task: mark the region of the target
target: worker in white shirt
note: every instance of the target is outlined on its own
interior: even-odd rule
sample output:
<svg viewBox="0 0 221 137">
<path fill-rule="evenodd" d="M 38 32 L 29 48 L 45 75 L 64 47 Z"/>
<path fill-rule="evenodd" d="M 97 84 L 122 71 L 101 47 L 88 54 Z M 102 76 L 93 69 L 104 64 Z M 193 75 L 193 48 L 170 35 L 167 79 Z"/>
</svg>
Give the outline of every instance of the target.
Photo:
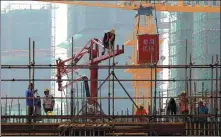
<svg viewBox="0 0 221 137">
<path fill-rule="evenodd" d="M 44 95 L 43 104 L 44 110 L 47 115 L 50 115 L 52 113 L 55 103 L 54 97 L 53 96 L 49 94 L 49 89 L 46 88 L 44 91 L 45 97 Z"/>
</svg>

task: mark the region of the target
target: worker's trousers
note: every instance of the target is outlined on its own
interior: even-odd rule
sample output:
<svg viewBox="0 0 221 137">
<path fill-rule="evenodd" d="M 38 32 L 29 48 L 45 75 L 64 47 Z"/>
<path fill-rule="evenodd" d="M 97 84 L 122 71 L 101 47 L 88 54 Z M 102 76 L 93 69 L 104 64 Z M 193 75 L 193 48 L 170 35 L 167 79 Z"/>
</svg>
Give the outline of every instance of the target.
<svg viewBox="0 0 221 137">
<path fill-rule="evenodd" d="M 28 116 L 32 116 L 34 111 L 34 107 L 29 105 L 27 107 L 27 112 Z M 28 117 L 30 118 L 27 118 L 27 122 L 29 122 L 30 123 L 32 118 Z"/>
</svg>

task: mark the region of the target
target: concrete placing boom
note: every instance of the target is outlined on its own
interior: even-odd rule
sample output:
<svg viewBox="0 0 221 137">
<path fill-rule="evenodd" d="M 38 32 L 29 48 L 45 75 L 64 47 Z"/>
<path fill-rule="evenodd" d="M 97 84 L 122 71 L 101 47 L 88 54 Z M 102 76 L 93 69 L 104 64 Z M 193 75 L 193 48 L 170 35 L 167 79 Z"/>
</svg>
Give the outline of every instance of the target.
<svg viewBox="0 0 221 137">
<path fill-rule="evenodd" d="M 124 46 L 122 46 L 122 50 L 121 48 L 120 50 L 118 44 L 117 47 L 113 52 L 114 53 L 107 53 L 101 56 L 99 54 L 99 47 L 104 47 L 101 41 L 102 40 L 97 39 L 93 38 L 95 39 L 91 39 L 80 51 L 75 54 L 73 58 L 70 58 L 62 61 L 61 59 L 56 60 L 57 68 L 57 74 L 58 90 L 61 91 L 63 90 L 62 83 L 62 76 L 63 76 L 69 73 L 74 69 L 74 70 L 79 69 L 74 65 L 79 65 L 78 63 L 82 57 L 88 53 L 89 54 L 89 58 L 88 61 L 80 65 L 89 65 L 98 66 L 98 64 L 114 56 L 116 56 L 124 53 Z M 97 78 L 98 80 L 98 68 L 91 68 L 90 71 L 90 103 L 94 105 L 98 102 L 97 101 L 96 96 L 97 98 L 98 83 Z M 77 79 L 84 79 L 85 81 L 85 85 L 87 84 L 88 78 L 84 76 Z M 78 80 L 71 81 L 71 82 L 65 86 L 66 87 L 72 84 Z M 74 64 L 70 64 L 67 62 L 70 62 L 72 59 L 74 62 Z M 64 66 L 67 65 L 68 65 L 69 64 L 69 66 Z"/>
</svg>

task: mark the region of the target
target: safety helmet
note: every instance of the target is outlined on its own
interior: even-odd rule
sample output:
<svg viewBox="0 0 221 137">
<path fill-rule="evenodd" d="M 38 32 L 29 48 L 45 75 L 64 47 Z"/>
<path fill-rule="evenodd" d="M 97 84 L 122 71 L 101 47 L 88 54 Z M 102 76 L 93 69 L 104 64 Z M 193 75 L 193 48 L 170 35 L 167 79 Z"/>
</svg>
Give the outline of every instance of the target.
<svg viewBox="0 0 221 137">
<path fill-rule="evenodd" d="M 187 95 L 186 94 L 185 91 L 182 91 L 180 95 L 183 96 Z"/>
<path fill-rule="evenodd" d="M 141 105 L 140 103 L 140 107 L 144 107 L 144 106 L 143 102 Z"/>
<path fill-rule="evenodd" d="M 115 34 L 115 29 L 113 28 L 109 31 L 114 34 Z"/>
<path fill-rule="evenodd" d="M 50 89 L 46 88 L 45 87 L 44 92 L 49 92 L 49 90 Z"/>
</svg>

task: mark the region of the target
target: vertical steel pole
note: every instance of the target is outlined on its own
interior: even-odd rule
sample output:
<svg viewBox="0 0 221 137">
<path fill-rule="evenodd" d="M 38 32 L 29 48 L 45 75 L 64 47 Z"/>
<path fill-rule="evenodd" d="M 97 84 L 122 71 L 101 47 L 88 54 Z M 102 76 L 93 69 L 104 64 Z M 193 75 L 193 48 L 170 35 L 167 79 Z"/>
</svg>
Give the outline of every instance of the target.
<svg viewBox="0 0 221 137">
<path fill-rule="evenodd" d="M 221 66 L 220 68 L 219 81 L 219 98 L 220 96 L 219 101 L 219 107 L 220 109 L 221 107 Z M 220 63 L 218 64 L 221 64 L 221 44 L 220 46 L 220 55 L 219 53 L 220 57 L 220 62 L 219 60 Z M 219 108 L 219 113 L 220 111 L 219 115 L 220 113 L 221 115 L 221 111 Z M 221 118 L 219 118 L 219 122 L 221 122 Z M 221 135 L 221 129 L 219 134 Z M 221 126 L 220 125 L 220 127 L 221 127 Z"/>
<path fill-rule="evenodd" d="M 108 115 L 110 116 L 110 99 L 111 95 L 110 90 L 110 76 L 108 79 Z M 110 75 L 110 69 L 111 65 L 109 64 L 111 64 L 110 55 L 111 54 L 110 47 L 109 48 L 108 52 L 109 54 L 109 61 L 108 59 L 109 66 L 108 71 L 108 75 Z M 109 119 L 110 122 L 110 117 Z"/>
<path fill-rule="evenodd" d="M 73 65 L 74 61 L 73 63 L 73 55 L 74 57 L 73 53 L 74 55 L 73 51 L 74 53 L 73 44 L 73 36 L 72 38 L 72 48 L 71 53 L 72 51 L 71 55 L 72 53 L 71 67 L 71 82 L 73 82 Z M 73 83 L 71 85 L 71 117 L 72 117 L 74 113 L 73 106 L 73 91 L 74 93 L 73 88 Z"/>
<path fill-rule="evenodd" d="M 32 56 L 33 60 L 33 64 L 32 77 L 33 86 L 33 90 L 35 90 L 35 73 L 34 75 L 35 71 L 35 41 L 33 41 L 33 58 Z M 34 94 L 33 96 L 33 112 L 34 110 Z M 36 128 L 35 127 L 33 123 L 33 129 Z M 33 130 L 33 133 L 34 134 L 35 134 L 35 130 Z M 33 116 L 33 121 L 35 121 L 34 117 Z"/>
<path fill-rule="evenodd" d="M 196 100 L 197 92 L 196 94 L 197 90 L 197 84 L 194 80 L 194 102 L 193 100 L 194 104 L 194 114 L 196 114 Z"/>
<path fill-rule="evenodd" d="M 215 115 L 216 113 L 215 122 L 215 135 L 216 137 L 218 132 L 216 131 L 218 131 L 217 127 L 218 119 L 217 117 L 218 113 L 218 100 L 217 102 L 218 98 L 218 63 L 219 65 L 218 60 L 218 53 L 216 56 L 216 89 L 214 102 L 215 104 Z"/>
<path fill-rule="evenodd" d="M 101 87 L 100 89 L 100 106 L 102 109 L 102 101 L 101 97 L 102 97 L 101 91 Z M 98 82 L 100 83 L 102 82 Z M 99 85 L 100 88 L 100 84 Z"/>
<path fill-rule="evenodd" d="M 151 102 L 150 108 L 151 116 L 153 113 L 153 108 L 152 103 L 153 105 L 153 99 L 152 101 L 153 97 L 153 92 L 152 94 L 153 90 L 152 88 L 154 87 L 152 87 L 153 81 L 152 82 L 153 78 L 152 74 L 153 76 L 152 67 L 153 62 L 152 59 L 152 46 L 150 46 L 151 54 L 151 100 L 150 98 Z"/>
<path fill-rule="evenodd" d="M 113 120 L 114 118 L 114 111 L 115 103 L 114 96 L 115 98 L 114 85 L 114 75 L 112 75 L 112 98 L 113 96 L 112 101 L 112 110 Z M 115 62 L 114 49 L 115 51 L 114 47 L 114 45 L 112 51 L 113 56 L 112 65 L 113 68 L 112 69 L 113 73 L 116 74 L 114 72 Z"/>
<path fill-rule="evenodd" d="M 29 38 L 29 65 L 31 65 L 31 42 L 31 38 Z M 31 82 L 31 66 L 29 68 L 29 86 Z"/>
<path fill-rule="evenodd" d="M 156 115 L 156 110 L 157 112 L 156 107 L 156 103 L 157 89 L 157 71 L 156 67 L 157 63 L 155 65 L 155 83 L 154 81 L 155 85 L 154 100 L 154 115 Z"/>
<path fill-rule="evenodd" d="M 213 67 L 212 65 L 211 70 L 211 97 L 213 97 Z M 211 109 L 210 107 L 211 113 L 214 108 L 214 102 L 213 98 L 210 98 L 211 102 L 210 106 L 211 104 Z M 211 63 L 213 66 L 214 61 L 214 59 L 212 55 L 212 61 Z"/>
<path fill-rule="evenodd" d="M 5 116 L 7 116 L 7 109 L 8 105 L 7 100 L 7 96 L 6 94 L 6 98 L 5 111 Z"/>
<path fill-rule="evenodd" d="M 76 103 L 77 107 L 76 105 L 77 109 L 77 113 L 79 110 L 79 98 L 78 100 L 79 96 L 79 93 L 78 95 L 79 89 L 78 91 L 79 87 L 78 89 L 78 83 L 76 83 L 76 89 L 77 99 Z"/>
<path fill-rule="evenodd" d="M 185 69 L 185 81 L 186 79 L 185 84 L 185 91 L 187 95 L 189 95 L 188 92 L 188 79 L 187 66 Z M 185 65 L 189 64 L 187 62 L 188 51 L 187 40 L 187 39 L 186 40 L 186 50 L 185 61 Z"/>
<path fill-rule="evenodd" d="M 190 90 L 189 95 L 191 98 L 192 96 L 192 66 L 191 68 L 192 62 L 192 56 L 190 53 L 190 68 L 189 73 L 190 77 L 189 75 L 190 79 L 189 83 L 190 85 L 189 84 L 190 89 L 189 92 Z M 190 114 L 192 114 L 192 98 L 189 100 L 191 100 L 190 103 Z"/>
<path fill-rule="evenodd" d="M 218 63 L 219 65 L 218 61 L 219 63 L 218 58 L 218 53 L 216 56 L 216 90 L 215 94 L 216 96 L 214 100 L 216 112 L 217 115 L 218 110 L 217 112 L 218 106 L 218 100 L 217 102 L 218 98 Z"/>
</svg>

